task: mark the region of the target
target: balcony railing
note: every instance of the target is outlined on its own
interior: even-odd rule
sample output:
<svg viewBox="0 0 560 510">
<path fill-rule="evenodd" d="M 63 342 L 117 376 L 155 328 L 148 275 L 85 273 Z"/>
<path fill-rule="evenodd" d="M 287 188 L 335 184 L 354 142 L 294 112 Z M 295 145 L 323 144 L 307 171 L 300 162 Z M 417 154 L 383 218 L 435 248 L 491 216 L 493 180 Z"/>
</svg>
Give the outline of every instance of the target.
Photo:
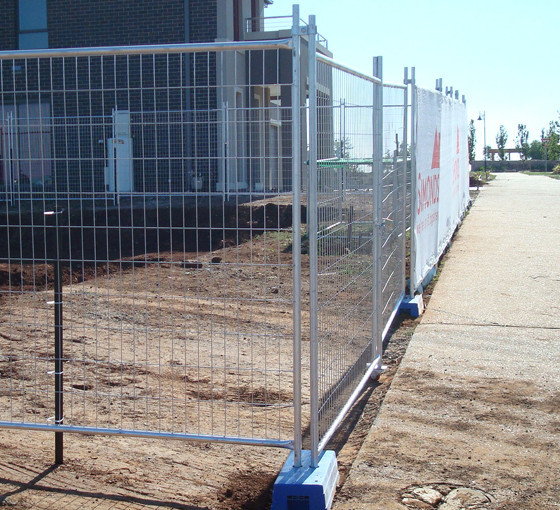
<svg viewBox="0 0 560 510">
<path fill-rule="evenodd" d="M 291 30 L 292 24 L 292 16 L 276 16 L 274 17 L 262 17 L 248 18 L 246 19 L 245 28 L 246 33 L 265 32 L 284 30 Z"/>
<path fill-rule="evenodd" d="M 285 30 L 291 30 L 292 26 L 292 16 L 276 16 L 274 17 L 261 17 L 247 18 L 245 21 L 245 33 L 257 33 L 278 31 Z M 320 34 L 317 34 L 317 43 L 328 49 L 328 40 Z M 300 19 L 301 26 L 307 26 L 306 22 Z"/>
</svg>

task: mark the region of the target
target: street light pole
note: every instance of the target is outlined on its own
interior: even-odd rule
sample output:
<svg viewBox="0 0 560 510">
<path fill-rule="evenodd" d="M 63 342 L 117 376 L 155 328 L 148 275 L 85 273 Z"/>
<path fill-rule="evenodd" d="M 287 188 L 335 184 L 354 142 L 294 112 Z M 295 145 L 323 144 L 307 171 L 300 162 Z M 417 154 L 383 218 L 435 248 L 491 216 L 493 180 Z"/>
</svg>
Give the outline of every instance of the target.
<svg viewBox="0 0 560 510">
<path fill-rule="evenodd" d="M 479 114 L 479 116 L 477 120 L 479 121 L 483 120 L 484 142 L 483 152 L 484 158 L 484 165 L 485 177 L 487 178 L 487 155 L 486 134 L 486 113 L 485 111 L 481 114 Z"/>
<path fill-rule="evenodd" d="M 548 170 L 548 146 L 551 138 L 542 136 L 541 138 L 541 142 L 544 149 L 545 159 L 545 174 Z"/>
</svg>

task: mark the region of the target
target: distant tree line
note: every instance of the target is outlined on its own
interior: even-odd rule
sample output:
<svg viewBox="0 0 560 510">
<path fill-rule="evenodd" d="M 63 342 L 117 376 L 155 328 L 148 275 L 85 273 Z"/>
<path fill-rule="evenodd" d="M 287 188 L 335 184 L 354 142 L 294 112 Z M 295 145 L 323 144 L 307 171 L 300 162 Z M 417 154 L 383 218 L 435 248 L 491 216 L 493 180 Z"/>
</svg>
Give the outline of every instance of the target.
<svg viewBox="0 0 560 510">
<path fill-rule="evenodd" d="M 548 128 L 541 131 L 541 139 L 528 142 L 529 134 L 524 124 L 518 124 L 518 135 L 516 139 L 516 148 L 522 150 L 522 159 L 543 159 L 556 160 L 560 159 L 560 120 L 550 121 Z"/>
<path fill-rule="evenodd" d="M 529 133 L 525 124 L 518 124 L 518 131 L 515 140 L 515 148 L 521 150 L 521 158 L 524 160 L 560 160 L 560 111 L 558 120 L 549 121 L 549 125 L 546 129 L 542 129 L 540 138 L 529 142 Z M 496 145 L 500 160 L 505 160 L 506 155 L 505 150 L 508 137 L 507 131 L 502 124 L 496 136 Z M 475 156 L 476 138 L 474 120 L 471 120 L 469 125 L 468 142 L 470 163 L 475 160 Z M 483 156 L 486 156 L 489 146 L 483 148 Z"/>
</svg>

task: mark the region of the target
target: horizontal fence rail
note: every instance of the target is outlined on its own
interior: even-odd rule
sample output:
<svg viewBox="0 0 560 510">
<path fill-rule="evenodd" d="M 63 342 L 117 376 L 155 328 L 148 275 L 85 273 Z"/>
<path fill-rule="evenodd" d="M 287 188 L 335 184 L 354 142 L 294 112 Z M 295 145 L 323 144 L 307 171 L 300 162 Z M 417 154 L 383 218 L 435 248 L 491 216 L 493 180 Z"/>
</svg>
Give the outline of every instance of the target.
<svg viewBox="0 0 560 510">
<path fill-rule="evenodd" d="M 35 49 L 12 51 L 0 51 L 0 60 L 13 60 L 37 58 L 63 58 L 83 56 L 87 57 L 98 56 L 135 55 L 174 54 L 185 53 L 235 51 L 241 50 L 245 51 L 273 49 L 290 49 L 292 45 L 292 39 L 281 39 L 270 41 L 263 40 L 255 41 L 213 42 L 182 44 L 170 44 L 131 46 L 118 46 L 75 48 Z"/>
</svg>

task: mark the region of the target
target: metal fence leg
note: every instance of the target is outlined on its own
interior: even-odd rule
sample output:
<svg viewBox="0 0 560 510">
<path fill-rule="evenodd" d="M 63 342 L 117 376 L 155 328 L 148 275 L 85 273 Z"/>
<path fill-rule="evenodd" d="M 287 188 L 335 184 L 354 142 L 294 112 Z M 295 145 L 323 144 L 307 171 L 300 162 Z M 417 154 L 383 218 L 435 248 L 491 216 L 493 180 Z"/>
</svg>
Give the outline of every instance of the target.
<svg viewBox="0 0 560 510">
<path fill-rule="evenodd" d="M 372 364 L 377 363 L 381 368 L 382 342 L 382 311 L 383 307 L 382 300 L 382 265 L 383 221 L 382 207 L 383 195 L 383 92 L 382 65 L 382 56 L 374 57 L 373 70 L 373 76 L 380 79 L 380 83 L 374 85 L 374 94 L 373 131 L 374 135 L 373 160 L 373 170 L 374 190 L 373 194 L 374 210 L 373 268 L 374 272 L 373 313 L 373 341 Z"/>
<path fill-rule="evenodd" d="M 316 29 L 314 16 L 311 16 L 308 31 L 309 68 L 308 72 L 309 102 L 309 187 L 308 201 L 309 217 L 309 253 L 310 275 L 310 350 L 311 418 L 311 467 L 318 467 L 319 445 L 318 415 L 319 411 L 318 381 L 319 377 L 318 370 L 318 248 L 317 232 L 318 230 L 317 215 L 317 91 Z"/>
<path fill-rule="evenodd" d="M 63 367 L 63 305 L 62 282 L 62 273 L 61 260 L 62 256 L 61 243 L 60 220 L 64 210 L 50 211 L 44 213 L 46 217 L 53 217 L 54 221 L 55 236 L 54 281 L 54 346 L 55 350 L 54 359 L 55 403 L 55 412 L 54 423 L 62 426 L 64 419 Z M 63 432 L 55 432 L 55 464 L 59 465 L 63 464 L 64 460 Z"/>
<path fill-rule="evenodd" d="M 293 230 L 292 234 L 293 294 L 293 358 L 294 440 L 294 467 L 301 467 L 302 437 L 301 406 L 302 392 L 301 363 L 302 359 L 301 346 L 301 312 L 302 308 L 301 289 L 301 156 L 301 40 L 299 33 L 299 6 L 294 4 L 292 36 L 293 43 L 292 58 L 293 72 L 292 95 L 292 197 L 292 224 Z"/>
</svg>

